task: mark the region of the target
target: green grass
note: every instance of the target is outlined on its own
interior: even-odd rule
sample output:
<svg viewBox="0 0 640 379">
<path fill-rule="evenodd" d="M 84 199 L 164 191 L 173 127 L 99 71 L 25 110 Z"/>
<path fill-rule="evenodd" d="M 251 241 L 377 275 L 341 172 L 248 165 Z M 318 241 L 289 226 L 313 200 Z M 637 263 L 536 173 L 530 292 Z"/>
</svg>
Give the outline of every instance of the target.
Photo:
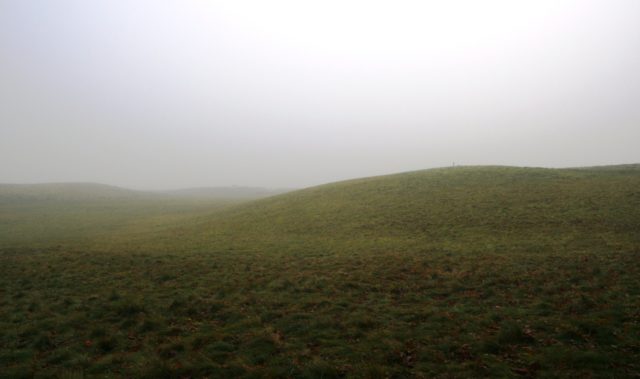
<svg viewBox="0 0 640 379">
<path fill-rule="evenodd" d="M 4 239 L 0 263 L 0 377 L 311 377 L 636 377 L 640 373 L 640 166 L 560 170 L 482 167 L 429 170 L 326 185 L 233 206 L 176 205 L 172 212 L 154 210 L 151 217 L 129 204 L 126 226 L 102 230 L 108 217 L 97 211 L 79 219 L 92 226 L 78 230 L 71 218 L 63 223 L 64 244 L 42 237 L 35 248 L 25 240 Z M 12 211 L 22 220 L 36 220 L 33 208 Z"/>
<path fill-rule="evenodd" d="M 75 184 L 0 185 L 0 248 L 25 248 L 81 246 L 85 248 L 111 240 L 112 236 L 121 234 L 129 236 L 141 231 L 159 233 L 165 228 L 171 228 L 187 220 L 190 222 L 200 215 L 208 215 L 229 206 L 253 199 L 248 194 L 234 195 L 229 190 L 225 193 L 186 193 L 171 194 L 134 191 L 104 185 L 79 183 Z"/>
</svg>

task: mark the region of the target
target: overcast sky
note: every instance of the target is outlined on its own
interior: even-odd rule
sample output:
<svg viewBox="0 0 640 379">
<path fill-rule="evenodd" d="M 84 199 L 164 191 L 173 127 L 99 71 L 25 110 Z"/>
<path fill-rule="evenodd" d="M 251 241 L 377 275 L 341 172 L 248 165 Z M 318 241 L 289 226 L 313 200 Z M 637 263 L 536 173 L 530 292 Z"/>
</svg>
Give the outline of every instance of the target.
<svg viewBox="0 0 640 379">
<path fill-rule="evenodd" d="M 89 181 L 142 189 L 229 185 L 300 187 L 351 178 L 457 164 L 493 164 L 558 167 L 640 162 L 640 0 L 462 1 L 273 1 L 140 0 L 70 1 L 0 0 L 0 182 L 40 182 Z"/>
</svg>

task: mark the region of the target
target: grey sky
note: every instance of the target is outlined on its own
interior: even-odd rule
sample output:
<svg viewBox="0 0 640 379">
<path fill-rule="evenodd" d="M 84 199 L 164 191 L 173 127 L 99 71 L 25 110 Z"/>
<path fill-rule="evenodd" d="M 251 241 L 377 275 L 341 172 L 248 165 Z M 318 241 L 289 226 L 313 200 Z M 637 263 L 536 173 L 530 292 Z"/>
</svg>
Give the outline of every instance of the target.
<svg viewBox="0 0 640 379">
<path fill-rule="evenodd" d="M 146 0 L 72 1 L 0 0 L 0 182 L 90 181 L 144 189 L 226 185 L 300 187 L 349 178 L 449 165 L 454 161 L 461 164 L 499 164 L 555 167 L 640 162 L 640 0 L 566 1 L 264 1 Z"/>
</svg>

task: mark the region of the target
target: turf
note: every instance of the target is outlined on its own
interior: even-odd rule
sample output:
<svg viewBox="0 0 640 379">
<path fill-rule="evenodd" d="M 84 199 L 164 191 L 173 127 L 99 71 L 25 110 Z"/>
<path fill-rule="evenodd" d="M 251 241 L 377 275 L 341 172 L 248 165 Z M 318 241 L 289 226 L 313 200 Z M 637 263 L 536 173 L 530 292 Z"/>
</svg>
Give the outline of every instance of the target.
<svg viewBox="0 0 640 379">
<path fill-rule="evenodd" d="M 561 170 L 500 167 L 465 167 L 421 171 L 331 184 L 231 206 L 185 208 L 179 220 L 169 213 L 155 212 L 153 221 L 100 233 L 65 227 L 65 241 L 43 239 L 34 247 L 21 240 L 5 240 L 0 257 L 0 372 L 7 377 L 312 377 L 636 377 L 640 375 L 640 189 L 640 165 Z M 100 230 L 101 213 L 87 215 Z M 20 216 L 35 219 L 32 209 Z"/>
<path fill-rule="evenodd" d="M 59 246 L 80 246 L 85 249 L 93 244 L 108 240 L 114 235 L 119 234 L 131 235 L 139 231 L 152 231 L 157 234 L 165 227 L 173 227 L 177 224 L 186 220 L 191 221 L 199 215 L 207 215 L 230 206 L 265 195 L 256 191 L 252 193 L 241 192 L 239 197 L 230 191 L 211 193 L 203 190 L 197 193 L 159 193 L 128 190 L 110 186 L 87 183 L 60 183 L 56 184 L 17 185 L 0 184 L 0 247 L 24 247 L 29 248 Z"/>
</svg>

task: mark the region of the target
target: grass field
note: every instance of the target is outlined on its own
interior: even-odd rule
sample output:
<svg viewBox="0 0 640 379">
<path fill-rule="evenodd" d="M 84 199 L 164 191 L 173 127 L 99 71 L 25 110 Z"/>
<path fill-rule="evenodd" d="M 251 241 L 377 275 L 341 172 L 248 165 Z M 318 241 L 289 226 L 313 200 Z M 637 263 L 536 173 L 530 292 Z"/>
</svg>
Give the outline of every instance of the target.
<svg viewBox="0 0 640 379">
<path fill-rule="evenodd" d="M 563 170 L 502 167 L 455 167 L 352 180 L 245 202 L 120 195 L 24 198 L 13 192 L 0 205 L 0 377 L 176 377 L 304 377 L 308 378 L 373 377 L 639 377 L 640 369 L 640 164 Z"/>
<path fill-rule="evenodd" d="M 81 246 L 86 249 L 93 244 L 107 241 L 117 234 L 131 235 L 141 231 L 152 231 L 157 234 L 165 227 L 171 228 L 183 221 L 191 221 L 200 215 L 209 215 L 214 212 L 239 203 L 267 196 L 270 191 L 245 188 L 223 188 L 201 189 L 168 192 L 151 192 L 135 191 L 98 184 L 74 183 L 69 184 L 17 185 L 0 185 L 0 247 L 24 247 Z"/>
</svg>

